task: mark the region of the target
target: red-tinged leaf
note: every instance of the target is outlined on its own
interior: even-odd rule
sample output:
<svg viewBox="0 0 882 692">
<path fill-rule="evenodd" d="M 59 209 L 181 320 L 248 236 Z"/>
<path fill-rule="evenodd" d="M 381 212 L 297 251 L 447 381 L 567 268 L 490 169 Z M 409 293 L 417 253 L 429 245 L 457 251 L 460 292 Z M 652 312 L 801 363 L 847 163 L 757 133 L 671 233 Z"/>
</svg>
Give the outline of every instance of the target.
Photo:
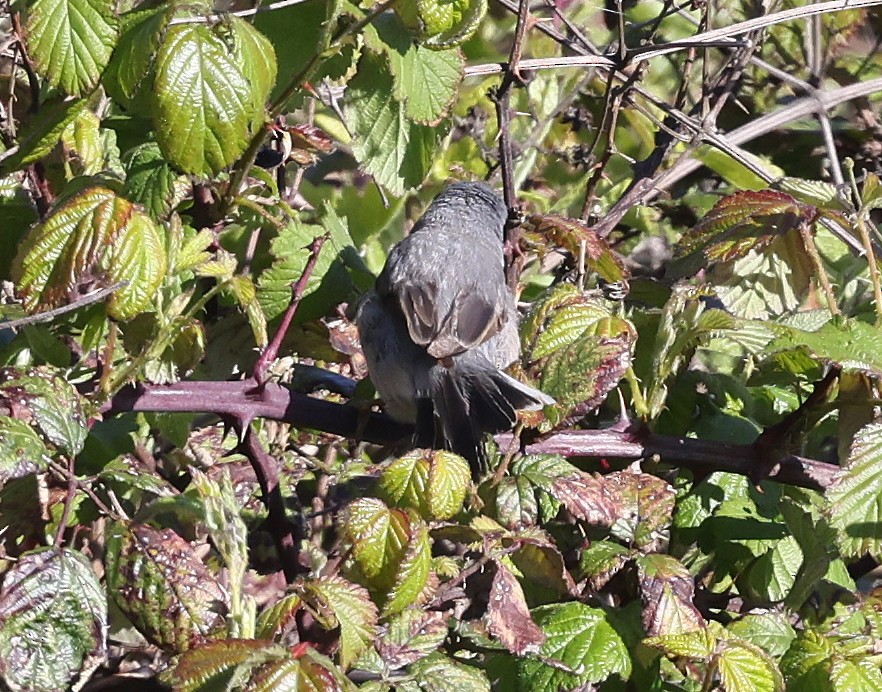
<svg viewBox="0 0 882 692">
<path fill-rule="evenodd" d="M 614 532 L 617 538 L 634 542 L 636 546 L 647 552 L 655 551 L 666 545 L 675 502 L 675 491 L 670 485 L 661 479 L 648 474 L 623 471 L 613 473 L 604 477 L 604 483 L 608 491 L 616 495 L 616 514 L 618 518 Z"/>
<path fill-rule="evenodd" d="M 106 571 L 109 591 L 120 608 L 143 635 L 161 647 L 173 651 L 184 651 L 223 633 L 226 597 L 219 583 L 197 557 L 191 545 L 170 529 L 159 530 L 146 525 L 116 523 L 111 528 L 107 542 Z"/>
<path fill-rule="evenodd" d="M 298 594 L 291 594 L 276 602 L 262 612 L 258 618 L 255 630 L 257 639 L 274 640 L 292 626 L 295 616 L 302 604 L 302 600 Z"/>
<path fill-rule="evenodd" d="M 642 615 L 643 627 L 648 636 L 671 634 L 681 634 L 705 627 L 705 620 L 693 603 L 694 593 L 694 580 L 686 567 L 672 556 L 659 554 L 637 556 L 636 561 L 638 570 L 643 608 Z"/>
<path fill-rule="evenodd" d="M 585 249 L 584 254 L 587 267 L 595 272 L 607 282 L 618 282 L 628 277 L 628 273 L 620 256 L 612 250 L 606 241 L 581 221 L 556 215 L 531 216 L 527 223 L 530 231 L 543 239 L 538 245 L 546 247 L 550 243 L 563 247 L 576 259 L 581 256 L 583 242 Z"/>
<path fill-rule="evenodd" d="M 128 320 L 148 307 L 166 272 L 166 258 L 164 244 L 153 221 L 130 202 L 104 187 L 91 187 L 66 200 L 30 232 L 20 247 L 13 269 L 25 307 L 31 312 L 63 306 L 89 292 L 115 283 L 126 282 L 112 294 L 107 303 L 108 314 L 116 319 Z"/>
<path fill-rule="evenodd" d="M 514 574 L 501 562 L 494 561 L 496 570 L 488 596 L 488 605 L 485 617 L 490 634 L 512 653 L 521 656 L 528 653 L 537 653 L 545 640 L 545 635 L 531 618 L 521 586 Z"/>
<path fill-rule="evenodd" d="M 565 565 L 563 556 L 550 538 L 546 540 L 530 537 L 519 537 L 520 549 L 513 553 L 510 558 L 519 571 L 528 579 L 547 588 L 552 589 L 562 594 L 570 594 L 574 592 L 575 586 L 572 578 Z"/>
<path fill-rule="evenodd" d="M 329 153 L 333 150 L 334 143 L 333 139 L 322 129 L 313 125 L 301 124 L 286 129 L 291 137 L 291 143 L 293 148 L 324 153 Z"/>
<path fill-rule="evenodd" d="M 386 632 L 376 644 L 376 649 L 386 665 L 393 670 L 407 666 L 427 656 L 440 647 L 448 636 L 448 626 L 445 614 L 437 611 L 423 611 L 415 609 L 406 609 L 390 622 Z"/>
<path fill-rule="evenodd" d="M 678 261 L 699 253 L 709 262 L 728 262 L 744 256 L 752 249 L 760 249 L 787 232 L 798 228 L 802 223 L 812 223 L 818 211 L 814 206 L 803 204 L 787 193 L 771 190 L 758 191 L 742 191 L 722 198 L 700 222 L 682 237 L 676 248 L 675 255 Z"/>
<path fill-rule="evenodd" d="M 0 674 L 11 692 L 52 692 L 69 688 L 78 678 L 82 681 L 88 680 L 93 670 L 105 660 L 108 621 L 106 595 L 87 558 L 79 552 L 68 549 L 44 549 L 22 555 L 5 574 L 0 601 Z"/>
<path fill-rule="evenodd" d="M 550 493 L 558 500 L 577 518 L 592 524 L 608 526 L 612 525 L 618 517 L 617 496 L 608 490 L 608 485 L 605 479 L 593 476 L 582 471 L 553 479 Z"/>
</svg>

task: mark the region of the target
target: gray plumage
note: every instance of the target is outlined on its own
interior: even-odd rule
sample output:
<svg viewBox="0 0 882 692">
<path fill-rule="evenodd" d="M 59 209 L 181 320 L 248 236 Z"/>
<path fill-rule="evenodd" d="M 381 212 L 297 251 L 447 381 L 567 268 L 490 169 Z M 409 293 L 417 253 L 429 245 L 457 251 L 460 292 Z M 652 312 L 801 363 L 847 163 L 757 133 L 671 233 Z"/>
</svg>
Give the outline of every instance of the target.
<svg viewBox="0 0 882 692">
<path fill-rule="evenodd" d="M 416 445 L 435 446 L 438 442 L 467 458 L 477 474 L 483 462 L 481 439 L 483 435 L 508 429 L 516 422 L 516 410 L 536 410 L 554 400 L 500 371 L 520 357 L 515 299 L 504 282 L 503 232 L 508 210 L 499 195 L 484 183 L 459 183 L 450 186 L 432 202 L 409 236 L 392 248 L 375 288 L 362 300 L 355 318 L 371 377 L 391 417 L 417 425 Z"/>
</svg>

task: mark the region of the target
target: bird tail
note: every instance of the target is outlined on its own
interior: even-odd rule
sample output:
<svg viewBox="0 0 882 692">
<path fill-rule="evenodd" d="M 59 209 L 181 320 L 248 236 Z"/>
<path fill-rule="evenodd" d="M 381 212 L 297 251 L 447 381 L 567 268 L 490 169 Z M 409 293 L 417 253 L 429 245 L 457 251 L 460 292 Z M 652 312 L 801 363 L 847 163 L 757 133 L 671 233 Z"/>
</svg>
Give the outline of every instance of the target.
<svg viewBox="0 0 882 692">
<path fill-rule="evenodd" d="M 450 368 L 440 364 L 432 370 L 430 395 L 445 447 L 462 456 L 468 461 L 475 479 L 487 469 L 487 460 L 483 445 L 483 435 L 508 430 L 515 424 L 517 410 L 537 410 L 555 401 L 538 390 L 518 381 L 496 368 L 480 354 L 468 353 L 456 358 Z"/>
</svg>

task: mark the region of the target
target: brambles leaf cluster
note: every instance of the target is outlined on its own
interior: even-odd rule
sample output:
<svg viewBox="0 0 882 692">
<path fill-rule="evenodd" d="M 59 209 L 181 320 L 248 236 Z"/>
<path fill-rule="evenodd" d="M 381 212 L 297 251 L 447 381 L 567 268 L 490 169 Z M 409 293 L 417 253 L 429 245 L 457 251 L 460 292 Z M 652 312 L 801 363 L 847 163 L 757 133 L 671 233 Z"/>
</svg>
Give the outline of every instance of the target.
<svg viewBox="0 0 882 692">
<path fill-rule="evenodd" d="M 112 3 L 107 0 L 18 0 L 0 10 L 0 221 L 7 249 L 0 262 L 0 685 L 11 690 L 114 689 L 139 676 L 173 690 L 770 690 L 882 690 L 879 567 L 882 562 L 882 277 L 880 2 L 771 3 L 760 15 L 757 3 L 304 0 L 233 11 L 206 2 Z M 486 179 L 503 192 L 512 212 L 506 247 L 508 280 L 520 296 L 522 357 L 511 372 L 556 398 L 543 412 L 523 412 L 515 430 L 487 441 L 489 473 L 474 480 L 464 459 L 443 450 L 409 449 L 412 430 L 387 418 L 377 404 L 351 316 L 387 256 L 428 200 L 450 179 Z"/>
</svg>

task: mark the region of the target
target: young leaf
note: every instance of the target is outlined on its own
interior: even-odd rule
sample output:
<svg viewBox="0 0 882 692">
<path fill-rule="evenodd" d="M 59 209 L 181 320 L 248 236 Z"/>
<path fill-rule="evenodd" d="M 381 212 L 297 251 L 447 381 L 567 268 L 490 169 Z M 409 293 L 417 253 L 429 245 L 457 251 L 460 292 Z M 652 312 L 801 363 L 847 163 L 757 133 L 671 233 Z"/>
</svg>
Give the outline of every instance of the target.
<svg viewBox="0 0 882 692">
<path fill-rule="evenodd" d="M 315 599 L 317 609 L 328 629 L 340 627 L 340 643 L 339 654 L 340 666 L 347 670 L 357 658 L 368 648 L 375 637 L 378 614 L 377 607 L 371 600 L 367 590 L 340 577 L 336 576 L 307 582 L 305 593 Z"/>
<path fill-rule="evenodd" d="M 164 246 L 158 230 L 151 220 L 127 201 L 104 187 L 90 187 L 63 202 L 40 224 L 34 227 L 20 247 L 14 266 L 14 271 L 25 306 L 30 311 L 55 308 L 66 304 L 97 282 L 99 285 L 127 282 L 113 293 L 107 304 L 108 314 L 118 320 L 130 319 L 146 309 L 165 275 L 166 265 Z"/>
<path fill-rule="evenodd" d="M 411 522 L 404 510 L 389 509 L 381 500 L 370 498 L 361 498 L 350 503 L 341 519 L 341 529 L 343 534 L 352 545 L 352 554 L 361 572 L 373 588 L 388 589 L 394 583 L 396 571 L 405 551 L 410 536 Z"/>
<path fill-rule="evenodd" d="M 160 530 L 145 525 L 116 523 L 110 528 L 105 559 L 108 588 L 116 603 L 143 635 L 161 647 L 173 651 L 185 651 L 223 632 L 226 598 L 220 585 L 195 555 L 191 546 L 170 529 Z"/>
<path fill-rule="evenodd" d="M 407 26 L 415 31 L 422 44 L 434 49 L 442 49 L 458 45 L 466 41 L 476 30 L 487 9 L 487 0 L 455 0 L 448 2 L 437 0 L 405 0 L 395 5 L 395 10 Z"/>
<path fill-rule="evenodd" d="M 572 689 L 578 686 L 601 681 L 614 674 L 627 678 L 631 670 L 631 659 L 627 648 L 615 629 L 611 626 L 604 612 L 581 603 L 560 603 L 539 607 L 532 611 L 533 619 L 545 634 L 546 640 L 540 651 L 542 657 L 559 661 L 564 668 L 550 666 L 544 659 L 530 658 L 518 662 L 518 678 L 521 689 L 532 690 Z"/>
<path fill-rule="evenodd" d="M 385 498 L 393 505 L 414 509 L 425 520 L 441 520 L 450 518 L 461 509 L 470 481 L 470 473 L 468 465 L 462 458 L 449 452 L 416 450 L 397 459 L 384 469 L 379 480 L 379 487 Z"/>
<path fill-rule="evenodd" d="M 38 70 L 50 84 L 72 95 L 83 95 L 94 88 L 109 60 L 118 35 L 118 28 L 113 5 L 109 0 L 35 0 L 28 8 L 27 29 L 26 33 L 29 52 Z"/>
<path fill-rule="evenodd" d="M 414 603 L 426 587 L 431 567 L 431 545 L 426 524 L 421 521 L 417 520 L 412 522 L 410 529 L 410 538 L 405 552 L 398 567 L 394 584 L 388 592 L 382 610 L 382 614 L 387 617 L 398 613 L 406 607 Z"/>
<path fill-rule="evenodd" d="M 728 692 L 782 692 L 785 688 L 784 679 L 773 659 L 760 648 L 750 643 L 729 637 L 725 642 L 717 659 L 717 667 L 723 687 Z"/>
<path fill-rule="evenodd" d="M 6 574 L 0 596 L 0 673 L 12 691 L 53 692 L 67 688 L 78 679 L 88 680 L 92 672 L 105 658 L 108 621 L 106 595 L 85 556 L 72 549 L 46 549 L 22 555 Z"/>
</svg>

